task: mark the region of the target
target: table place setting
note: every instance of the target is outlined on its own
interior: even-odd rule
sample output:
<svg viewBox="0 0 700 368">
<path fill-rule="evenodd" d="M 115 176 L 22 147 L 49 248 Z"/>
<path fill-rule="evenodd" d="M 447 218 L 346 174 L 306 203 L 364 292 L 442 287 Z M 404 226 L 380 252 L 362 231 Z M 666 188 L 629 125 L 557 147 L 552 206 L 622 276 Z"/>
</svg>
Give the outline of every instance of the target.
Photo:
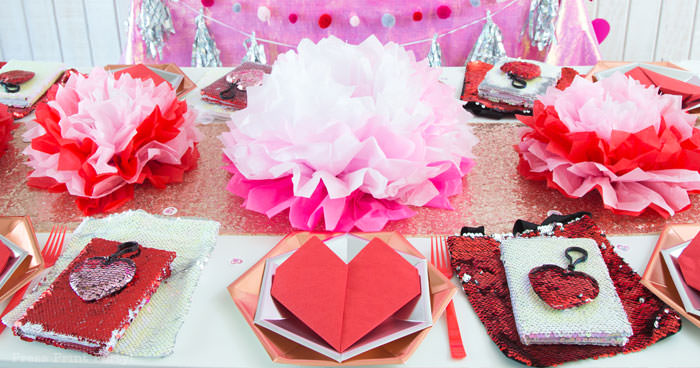
<svg viewBox="0 0 700 368">
<path fill-rule="evenodd" d="M 286 236 L 258 262 L 228 287 L 232 298 L 274 362 L 317 365 L 355 365 L 396 364 L 404 361 L 410 356 L 445 309 L 456 288 L 399 233 L 322 233 L 296 232 Z M 342 283 L 346 287 L 338 287 L 335 283 Z"/>
<path fill-rule="evenodd" d="M 34 340 L 68 349 L 76 349 L 94 355 L 103 356 L 113 352 L 134 357 L 162 357 L 172 353 L 178 331 L 186 316 L 200 275 L 216 240 L 219 224 L 209 220 L 159 217 L 140 211 L 128 211 L 99 219 L 87 218 L 74 230 L 62 253 L 47 275 L 35 288 L 31 288 L 21 302 L 2 318 L 4 324 L 25 340 Z M 164 319 L 170 323 L 161 324 Z"/>
</svg>

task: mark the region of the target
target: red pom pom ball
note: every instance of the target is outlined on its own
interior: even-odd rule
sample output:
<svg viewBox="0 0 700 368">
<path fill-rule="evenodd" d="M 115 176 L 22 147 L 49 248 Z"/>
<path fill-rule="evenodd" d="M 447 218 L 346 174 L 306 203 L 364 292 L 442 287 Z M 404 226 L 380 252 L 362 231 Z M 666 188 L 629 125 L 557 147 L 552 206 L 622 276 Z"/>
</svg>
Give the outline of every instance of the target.
<svg viewBox="0 0 700 368">
<path fill-rule="evenodd" d="M 298 15 L 294 13 L 290 13 L 292 14 L 289 14 L 288 19 L 290 23 L 294 24 L 296 23 L 298 19 Z"/>
<path fill-rule="evenodd" d="M 413 21 L 417 22 L 422 20 L 423 16 L 422 12 L 420 11 L 415 11 L 412 16 Z"/>
<path fill-rule="evenodd" d="M 329 14 L 325 13 L 327 14 L 322 14 L 319 18 L 318 23 L 320 28 L 324 29 L 329 27 L 331 25 L 332 21 L 332 17 Z"/>
<path fill-rule="evenodd" d="M 445 5 L 441 5 L 437 7 L 436 11 L 438 18 L 443 19 L 449 18 L 451 14 L 451 10 L 449 6 Z"/>
<path fill-rule="evenodd" d="M 205 7 L 212 7 L 210 6 L 214 5 L 214 0 L 201 0 L 201 4 Z"/>
</svg>

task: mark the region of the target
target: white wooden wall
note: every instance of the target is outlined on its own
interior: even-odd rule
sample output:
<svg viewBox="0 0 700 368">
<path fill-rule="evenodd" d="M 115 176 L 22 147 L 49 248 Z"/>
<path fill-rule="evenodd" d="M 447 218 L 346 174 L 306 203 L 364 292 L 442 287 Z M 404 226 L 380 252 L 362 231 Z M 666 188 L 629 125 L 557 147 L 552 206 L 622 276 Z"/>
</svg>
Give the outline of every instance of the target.
<svg viewBox="0 0 700 368">
<path fill-rule="evenodd" d="M 126 39 L 127 21 L 131 0 L 0 0 L 0 10 L 3 14 L 0 23 L 0 60 L 19 59 L 50 60 L 60 60 L 71 66 L 82 66 L 103 65 L 118 62 Z"/>
<path fill-rule="evenodd" d="M 0 60 L 19 59 L 50 60 L 60 60 L 71 66 L 101 65 L 118 62 L 125 43 L 130 0 L 0 0 L 0 10 L 4 13 L 0 22 Z M 604 18 L 612 25 L 608 38 L 600 45 L 603 58 L 609 60 L 671 60 L 700 59 L 700 0 L 583 0 L 591 19 Z"/>
</svg>

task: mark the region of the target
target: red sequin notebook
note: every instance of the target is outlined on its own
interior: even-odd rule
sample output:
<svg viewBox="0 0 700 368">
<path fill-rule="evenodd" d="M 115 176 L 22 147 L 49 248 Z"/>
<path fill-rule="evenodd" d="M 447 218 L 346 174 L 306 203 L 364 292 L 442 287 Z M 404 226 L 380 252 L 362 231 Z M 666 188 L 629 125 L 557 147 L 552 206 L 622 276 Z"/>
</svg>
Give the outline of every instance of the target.
<svg viewBox="0 0 700 368">
<path fill-rule="evenodd" d="M 13 333 L 28 341 L 39 341 L 62 348 L 78 350 L 99 356 L 106 355 L 111 352 L 141 308 L 150 300 L 150 296 L 157 290 L 162 280 L 170 276 L 170 265 L 176 256 L 175 252 L 144 247 L 140 247 L 140 253 L 131 259 L 136 267 L 136 272 L 132 280 L 122 289 L 114 294 L 92 302 L 84 302 L 69 285 L 70 274 L 76 265 L 92 257 L 107 257 L 116 252 L 120 243 L 95 237 L 57 278 L 53 283 L 26 312 L 22 318 L 13 326 Z"/>
</svg>

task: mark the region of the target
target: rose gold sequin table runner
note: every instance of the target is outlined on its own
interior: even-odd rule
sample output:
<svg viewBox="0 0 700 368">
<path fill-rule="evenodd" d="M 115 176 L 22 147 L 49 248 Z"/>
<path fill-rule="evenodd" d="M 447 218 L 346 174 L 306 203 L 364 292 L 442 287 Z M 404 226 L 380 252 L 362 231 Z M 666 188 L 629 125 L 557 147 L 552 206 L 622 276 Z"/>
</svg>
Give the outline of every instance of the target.
<svg viewBox="0 0 700 368">
<path fill-rule="evenodd" d="M 518 157 L 512 147 L 517 141 L 519 124 L 505 121 L 497 123 L 473 123 L 474 131 L 481 142 L 475 147 L 476 166 L 463 181 L 463 193 L 451 198 L 455 211 L 426 208 L 417 208 L 417 215 L 410 219 L 389 223 L 385 230 L 390 231 L 396 230 L 407 235 L 425 236 L 438 233 L 455 233 L 464 225 L 485 225 L 487 232 L 509 232 L 515 219 L 521 218 L 536 222 L 545 218 L 548 210 L 555 210 L 565 213 L 591 211 L 596 222 L 610 234 L 660 233 L 666 223 L 683 223 L 696 222 L 700 215 L 700 195 L 691 195 L 692 208 L 669 219 L 665 219 L 654 213 L 647 212 L 638 217 L 615 215 L 604 209 L 597 193 L 592 193 L 580 199 L 567 199 L 555 190 L 548 189 L 544 182 L 527 181 L 521 178 L 516 169 Z M 270 219 L 263 215 L 240 208 L 243 200 L 224 190 L 230 176 L 222 167 L 222 145 L 217 136 L 227 129 L 223 124 L 200 126 L 205 137 L 199 146 L 201 155 L 197 169 L 185 174 L 183 183 L 170 185 L 164 190 L 157 189 L 148 184 L 136 186 L 135 199 L 117 210 L 140 209 L 159 215 L 168 207 L 177 208 L 177 216 L 203 217 L 221 222 L 221 234 L 285 234 L 292 230 L 288 223 L 286 212 Z M 25 158 L 21 153 L 27 143 L 22 142 L 21 135 L 25 130 L 24 124 L 14 132 L 14 138 L 7 152 L 0 159 L 0 212 L 4 215 L 30 215 L 38 231 L 47 232 L 54 223 L 67 223 L 77 226 L 83 216 L 74 203 L 74 198 L 66 193 L 52 193 L 27 187 L 25 179 L 31 169 L 24 164 Z"/>
</svg>

